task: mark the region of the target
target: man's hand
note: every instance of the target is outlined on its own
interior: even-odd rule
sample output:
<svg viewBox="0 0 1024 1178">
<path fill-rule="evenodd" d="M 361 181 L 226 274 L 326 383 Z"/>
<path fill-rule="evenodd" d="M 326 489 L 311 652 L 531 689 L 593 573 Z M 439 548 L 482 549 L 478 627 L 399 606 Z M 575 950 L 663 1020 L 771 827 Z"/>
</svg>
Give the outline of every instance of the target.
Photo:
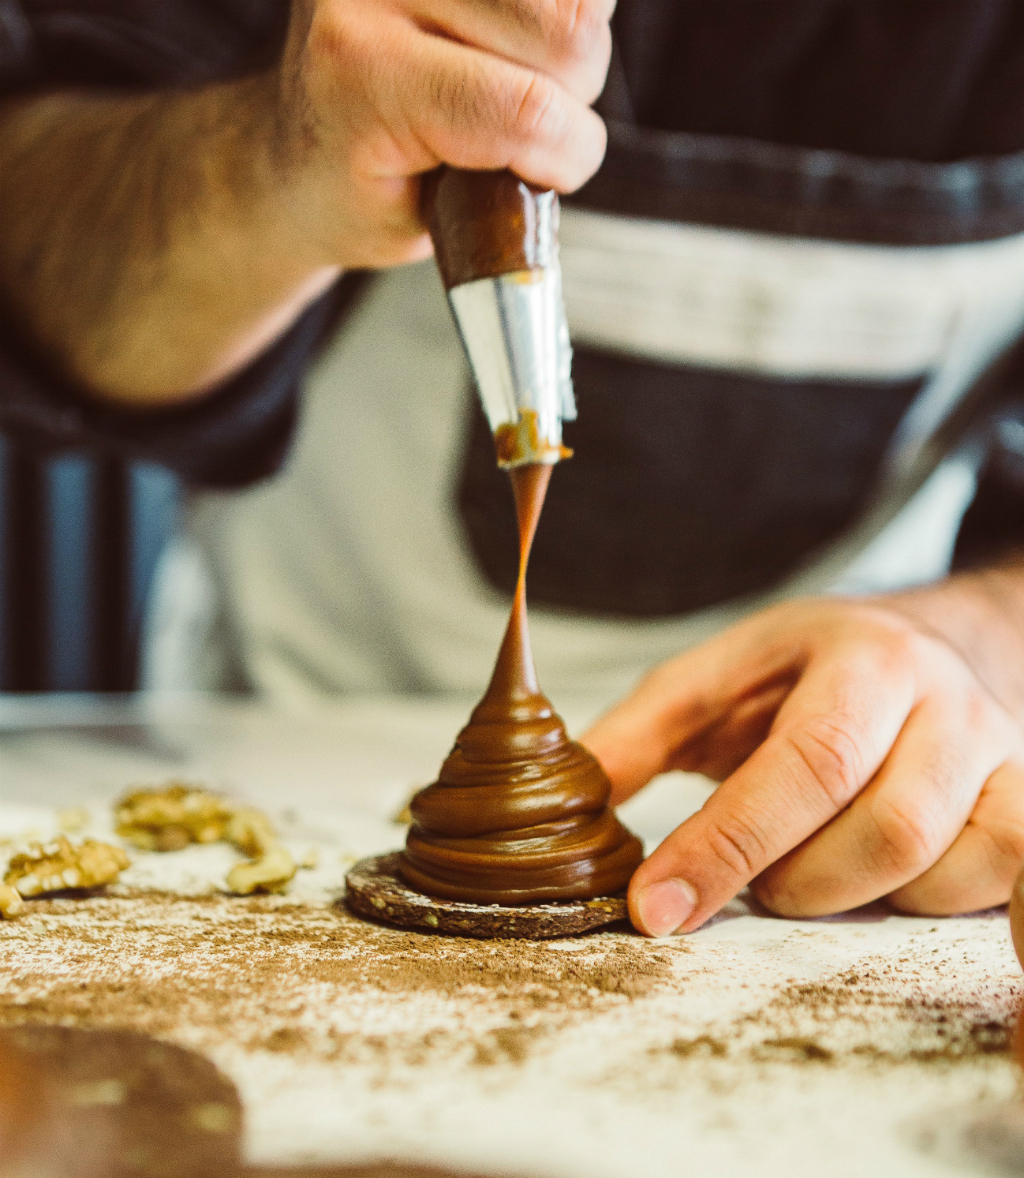
<svg viewBox="0 0 1024 1178">
<path fill-rule="evenodd" d="M 600 164 L 606 145 L 605 125 L 590 108 L 603 86 L 611 50 L 610 22 L 615 0 L 299 0 L 293 7 L 292 26 L 279 77 L 277 144 L 283 171 L 307 193 L 309 230 L 327 259 L 344 266 L 380 266 L 427 256 L 431 249 L 418 213 L 418 176 L 442 163 L 475 170 L 508 168 L 537 185 L 571 192 L 589 178 Z"/>
<path fill-rule="evenodd" d="M 837 599 L 796 601 L 762 612 L 657 669 L 583 738 L 610 774 L 615 804 L 631 796 L 656 774 L 673 768 L 698 772 L 723 782 L 703 807 L 664 841 L 636 872 L 630 887 L 630 912 L 636 927 L 654 936 L 696 929 L 749 882 L 763 905 L 781 916 L 800 917 L 842 911 L 884 896 L 902 911 L 945 915 L 1006 902 L 1024 857 L 1024 735 L 1017 718 L 1024 709 L 1016 670 L 1024 642 L 1020 605 L 1024 580 L 1020 568 L 954 578 L 943 586 L 867 603 Z M 968 664 L 965 646 L 989 684 Z"/>
<path fill-rule="evenodd" d="M 441 163 L 477 169 L 511 168 L 526 180 L 567 191 L 580 186 L 598 167 L 605 148 L 604 126 L 589 106 L 602 87 L 610 53 L 609 23 L 615 0 L 295 0 L 287 42 L 279 65 L 263 75 L 194 91 L 132 96 L 82 93 L 52 94 L 0 103 L 0 292 L 42 346 L 79 382 L 111 401 L 159 405 L 201 394 L 245 365 L 345 268 L 389 266 L 430 256 L 430 244 L 418 212 L 419 175 Z"/>
</svg>

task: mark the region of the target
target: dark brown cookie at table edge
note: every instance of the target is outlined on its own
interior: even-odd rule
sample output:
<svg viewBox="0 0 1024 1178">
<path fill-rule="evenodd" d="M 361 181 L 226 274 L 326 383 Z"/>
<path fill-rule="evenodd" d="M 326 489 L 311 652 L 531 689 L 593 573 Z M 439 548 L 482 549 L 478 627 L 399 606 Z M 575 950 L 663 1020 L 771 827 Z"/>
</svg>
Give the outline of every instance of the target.
<svg viewBox="0 0 1024 1178">
<path fill-rule="evenodd" d="M 0 1165 L 1 1178 L 181 1178 L 483 1178 L 479 1174 L 382 1158 L 357 1164 L 324 1163 L 293 1166 L 245 1166 L 241 1160 L 242 1107 L 235 1085 L 202 1055 L 132 1031 L 28 1025 L 0 1030 Z M 23 1103 L 33 1104 L 35 1116 L 22 1116 Z M 489 1178 L 509 1178 L 508 1170 L 493 1171 Z"/>
<path fill-rule="evenodd" d="M 359 1165 L 323 1164 L 302 1165 L 297 1167 L 251 1167 L 241 1171 L 241 1178 L 484 1178 L 478 1174 L 471 1174 L 465 1171 L 412 1164 L 399 1161 L 383 1160 Z M 489 1178 L 509 1178 L 507 1171 L 500 1171 Z"/>
<path fill-rule="evenodd" d="M 20 1173 L 47 1178 L 232 1178 L 239 1171 L 242 1122 L 241 1102 L 233 1083 L 209 1060 L 195 1052 L 130 1031 L 26 1025 L 0 1031 L 0 1046 L 9 1046 L 29 1059 L 43 1082 L 43 1118 Z"/>
<path fill-rule="evenodd" d="M 627 919 L 626 895 L 515 906 L 483 905 L 428 896 L 412 889 L 402 880 L 398 869 L 400 853 L 394 852 L 361 860 L 347 873 L 346 903 L 358 915 L 395 926 L 442 934 L 489 939 L 508 938 L 540 940 L 585 933 Z"/>
</svg>

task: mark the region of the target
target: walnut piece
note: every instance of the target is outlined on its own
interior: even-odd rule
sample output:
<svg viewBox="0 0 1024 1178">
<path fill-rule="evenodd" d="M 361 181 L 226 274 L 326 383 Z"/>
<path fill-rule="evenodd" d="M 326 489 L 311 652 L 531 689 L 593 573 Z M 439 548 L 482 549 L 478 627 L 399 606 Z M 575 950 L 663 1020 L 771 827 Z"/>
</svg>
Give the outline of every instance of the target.
<svg viewBox="0 0 1024 1178">
<path fill-rule="evenodd" d="M 22 898 L 16 889 L 6 884 L 0 884 L 0 917 L 7 919 L 12 919 L 18 916 L 24 906 Z"/>
<path fill-rule="evenodd" d="M 143 850 L 162 851 L 180 850 L 192 843 L 209 843 L 222 840 L 235 808 L 210 792 L 177 782 L 173 782 L 160 789 L 139 789 L 128 794 L 115 805 L 116 832 L 133 845 Z"/>
<path fill-rule="evenodd" d="M 227 876 L 227 887 L 236 894 L 247 895 L 257 891 L 280 892 L 296 873 L 296 865 L 291 855 L 280 843 L 268 817 L 256 808 L 237 806 L 207 791 L 173 781 L 161 789 L 139 789 L 128 794 L 117 803 L 115 811 L 117 833 L 140 849 L 156 851 L 180 850 L 191 843 L 208 843 L 224 840 L 231 842 L 252 861 L 236 865 Z"/>
<path fill-rule="evenodd" d="M 4 877 L 4 884 L 15 889 L 21 897 L 30 897 L 61 890 L 93 888 L 110 882 L 131 863 L 126 853 L 120 848 L 90 838 L 75 846 L 63 834 L 48 844 L 32 843 L 27 850 L 12 857 Z"/>
<path fill-rule="evenodd" d="M 296 865 L 290 853 L 278 842 L 276 834 L 267 816 L 255 808 L 238 808 L 227 827 L 226 838 L 250 858 L 250 862 L 238 864 L 227 875 L 227 887 L 236 894 L 248 895 L 255 891 L 280 892 L 296 873 Z"/>
</svg>

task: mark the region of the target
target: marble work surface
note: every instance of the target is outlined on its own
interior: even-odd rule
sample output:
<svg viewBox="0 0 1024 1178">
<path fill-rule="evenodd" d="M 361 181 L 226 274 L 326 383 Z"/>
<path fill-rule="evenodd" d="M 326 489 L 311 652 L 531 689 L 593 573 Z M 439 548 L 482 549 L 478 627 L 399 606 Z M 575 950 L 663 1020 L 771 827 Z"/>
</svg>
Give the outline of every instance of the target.
<svg viewBox="0 0 1024 1178">
<path fill-rule="evenodd" d="M 876 906 L 820 921 L 778 921 L 741 898 L 696 935 L 654 943 L 619 929 L 577 939 L 520 947 L 420 936 L 362 923 L 338 905 L 344 872 L 355 858 L 398 846 L 405 832 L 392 820 L 414 786 L 430 780 L 467 712 L 468 701 L 356 700 L 301 716 L 269 712 L 252 703 L 211 700 L 0 699 L 0 860 L 27 836 L 54 833 L 62 808 L 86 808 L 88 834 L 110 834 L 110 802 L 129 786 L 181 777 L 267 808 L 298 857 L 317 854 L 283 897 L 240 899 L 222 894 L 223 875 L 238 856 L 221 844 L 160 855 L 133 852 L 133 864 L 107 896 L 31 901 L 25 918 L 0 924 L 0 1027 L 42 1022 L 137 1029 L 206 1053 L 237 1083 L 245 1104 L 247 1153 L 253 1161 L 355 1160 L 386 1155 L 505 1175 L 569 1178 L 900 1175 L 925 1176 L 1024 1173 L 1024 1104 L 1007 1040 L 1024 987 L 1002 910 L 953 919 L 905 919 Z M 622 809 L 622 817 L 652 845 L 707 796 L 707 782 L 672 774 Z M 563 709 L 576 731 L 590 714 L 585 702 Z"/>
</svg>

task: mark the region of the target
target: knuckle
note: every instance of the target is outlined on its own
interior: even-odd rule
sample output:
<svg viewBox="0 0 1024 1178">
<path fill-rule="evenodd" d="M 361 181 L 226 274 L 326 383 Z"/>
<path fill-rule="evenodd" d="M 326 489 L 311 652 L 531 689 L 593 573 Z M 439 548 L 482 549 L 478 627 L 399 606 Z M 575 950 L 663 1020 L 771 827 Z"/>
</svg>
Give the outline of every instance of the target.
<svg viewBox="0 0 1024 1178">
<path fill-rule="evenodd" d="M 1001 815 L 997 821 L 978 825 L 978 829 L 983 838 L 983 846 L 994 875 L 1006 883 L 1008 890 L 1024 863 L 1024 810 L 1018 809 L 1014 812 Z"/>
<path fill-rule="evenodd" d="M 922 916 L 943 914 L 948 906 L 939 902 L 934 890 L 925 883 L 914 881 L 887 895 L 886 899 L 890 908 L 902 914 Z"/>
<path fill-rule="evenodd" d="M 904 625 L 888 625 L 877 647 L 877 656 L 880 663 L 879 672 L 890 678 L 898 677 L 902 678 L 915 675 L 922 659 L 921 636 Z"/>
<path fill-rule="evenodd" d="M 604 42 L 607 35 L 609 15 L 606 4 L 597 0 L 560 0 L 555 6 L 555 19 L 549 33 L 548 43 L 551 50 L 557 57 L 572 63 L 586 62 L 603 51 Z"/>
<path fill-rule="evenodd" d="M 1020 729 L 1012 715 L 989 694 L 987 690 L 972 678 L 962 700 L 961 711 L 965 731 L 983 741 L 1002 744 L 1005 748 L 1011 748 L 1019 741 Z"/>
<path fill-rule="evenodd" d="M 972 688 L 963 693 L 963 697 L 958 702 L 958 720 L 965 744 L 972 744 L 976 741 L 987 743 L 1002 742 L 1001 738 L 1005 739 L 1005 727 L 997 710 L 992 706 L 992 702 L 982 690 Z"/>
<path fill-rule="evenodd" d="M 564 125 L 564 111 L 558 88 L 551 80 L 540 74 L 532 74 L 523 86 L 510 95 L 511 111 L 510 123 L 520 135 L 530 139 L 557 135 Z"/>
<path fill-rule="evenodd" d="M 581 74 L 580 81 L 576 93 L 588 106 L 594 103 L 606 86 L 612 51 L 612 40 L 610 28 L 606 28 L 602 35 L 602 49 L 594 54 Z"/>
<path fill-rule="evenodd" d="M 297 70 L 308 70 L 312 61 L 314 70 L 325 63 L 332 73 L 348 73 L 358 62 L 358 49 L 349 35 L 349 31 L 342 22 L 319 19 L 312 23 L 306 34 L 303 46 L 303 55 Z"/>
<path fill-rule="evenodd" d="M 769 911 L 778 916 L 794 918 L 807 915 L 807 906 L 801 902 L 801 892 L 794 885 L 791 872 L 778 864 L 759 875 L 751 884 L 751 889 L 756 899 Z"/>
<path fill-rule="evenodd" d="M 785 734 L 783 738 L 802 763 L 833 809 L 842 808 L 858 791 L 863 781 L 864 765 L 861 740 L 849 720 L 836 716 L 823 715 L 813 718 L 801 725 L 799 730 Z"/>
<path fill-rule="evenodd" d="M 471 72 L 435 71 L 429 76 L 429 106 L 446 125 L 450 131 L 463 135 L 478 135 L 482 130 L 491 131 L 505 120 L 502 111 L 502 96 L 480 76 Z"/>
<path fill-rule="evenodd" d="M 707 834 L 707 847 L 716 860 L 734 876 L 749 880 L 759 873 L 770 860 L 767 840 L 754 821 L 734 814 L 727 822 L 717 822 Z"/>
<path fill-rule="evenodd" d="M 377 27 L 352 19 L 352 14 L 345 9 L 329 10 L 316 6 L 310 17 L 304 36 L 306 52 L 311 60 L 329 63 L 337 70 L 349 67 L 356 62 L 366 63 L 373 58 L 372 49 L 374 37 L 379 37 L 381 32 Z"/>
<path fill-rule="evenodd" d="M 861 665 L 864 672 L 889 682 L 911 682 L 916 680 L 927 657 L 927 645 L 931 640 L 914 629 L 902 619 L 869 606 L 853 607 L 843 621 L 842 636 L 847 643 L 855 640 L 860 650 Z"/>
<path fill-rule="evenodd" d="M 835 636 L 847 640 L 856 639 L 859 644 L 864 644 L 875 674 L 896 675 L 914 675 L 926 656 L 926 647 L 932 640 L 913 627 L 907 620 L 891 611 L 869 604 L 844 604 L 841 612 L 834 616 Z"/>
<path fill-rule="evenodd" d="M 940 851 L 935 826 L 926 799 L 915 800 L 911 804 L 898 806 L 880 795 L 874 801 L 869 811 L 876 835 L 874 853 L 885 869 L 901 874 L 919 874 L 932 865 Z"/>
</svg>

